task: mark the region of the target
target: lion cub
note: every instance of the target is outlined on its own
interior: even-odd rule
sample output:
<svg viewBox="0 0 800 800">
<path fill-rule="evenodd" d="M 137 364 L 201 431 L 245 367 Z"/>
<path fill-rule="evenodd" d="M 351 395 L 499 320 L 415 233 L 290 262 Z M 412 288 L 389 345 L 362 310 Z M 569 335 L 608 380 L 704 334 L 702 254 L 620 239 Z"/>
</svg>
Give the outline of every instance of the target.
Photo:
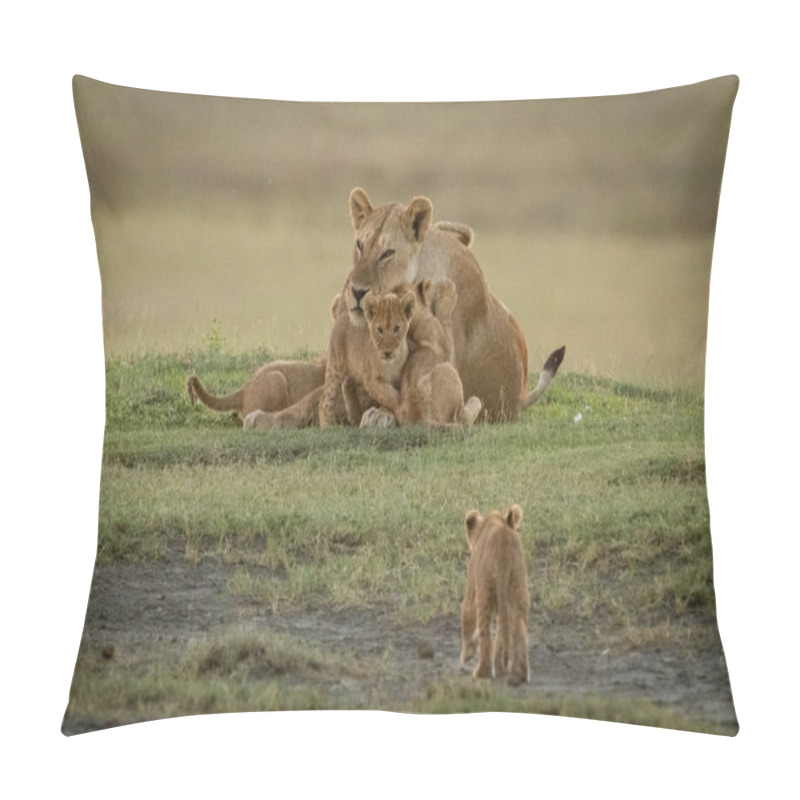
<svg viewBox="0 0 800 800">
<path fill-rule="evenodd" d="M 453 281 L 445 278 L 434 286 L 426 279 L 418 284 L 418 293 L 422 306 L 413 319 L 409 332 L 412 348 L 404 369 L 400 389 L 400 402 L 395 414 L 400 425 L 422 424 L 431 427 L 445 427 L 471 425 L 477 418 L 482 408 L 481 400 L 474 396 L 465 402 L 462 383 L 453 362 L 454 356 L 452 318 L 457 299 L 457 291 Z"/>
<path fill-rule="evenodd" d="M 461 663 L 465 664 L 478 652 L 478 663 L 473 673 L 476 678 L 490 678 L 508 673 L 508 683 L 513 686 L 529 681 L 529 666 L 527 628 L 529 605 L 528 579 L 521 539 L 517 529 L 523 517 L 521 506 L 514 504 L 504 515 L 494 509 L 484 518 L 478 510 L 470 510 L 465 517 L 466 536 L 470 551 L 466 589 L 461 611 Z M 492 620 L 497 624 L 492 644 Z"/>
<path fill-rule="evenodd" d="M 233 412 L 243 419 L 254 412 L 276 412 L 293 404 L 323 383 L 326 369 L 324 360 L 313 362 L 287 361 L 276 361 L 268 363 L 256 371 L 241 389 L 223 397 L 219 397 L 209 394 L 195 374 L 190 376 L 186 384 L 191 404 L 194 405 L 197 399 L 210 408 L 219 411 L 228 411 Z"/>
<path fill-rule="evenodd" d="M 347 387 L 347 381 L 360 383 L 373 400 L 392 411 L 398 407 L 400 378 L 408 355 L 407 333 L 416 305 L 415 291 L 409 290 L 400 295 L 392 293 L 382 295 L 369 290 L 361 302 L 368 325 L 366 329 L 352 325 L 347 314 L 340 315 L 336 321 L 331 335 L 327 366 L 319 413 L 321 427 L 327 427 L 335 423 L 334 407 L 337 399 Z M 350 424 L 360 424 L 360 410 L 349 400 L 353 393 L 344 391 Z"/>
</svg>

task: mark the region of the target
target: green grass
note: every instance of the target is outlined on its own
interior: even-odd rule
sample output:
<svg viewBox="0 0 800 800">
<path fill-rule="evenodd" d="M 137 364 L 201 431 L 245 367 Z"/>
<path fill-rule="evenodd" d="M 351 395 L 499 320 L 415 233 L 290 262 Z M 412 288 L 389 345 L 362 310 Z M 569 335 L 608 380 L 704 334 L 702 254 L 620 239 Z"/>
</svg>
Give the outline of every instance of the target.
<svg viewBox="0 0 800 800">
<path fill-rule="evenodd" d="M 226 636 L 194 643 L 179 659 L 148 652 L 146 661 L 139 655 L 106 659 L 98 652 L 82 648 L 70 693 L 70 727 L 88 730 L 185 715 L 263 711 L 344 709 L 368 706 L 369 696 L 356 697 L 336 690 L 349 681 L 356 685 L 365 677 L 364 666 L 346 658 L 321 651 L 289 637 L 262 633 L 256 636 L 238 630 Z M 501 682 L 476 682 L 465 676 L 432 682 L 417 699 L 382 698 L 383 709 L 421 714 L 498 712 L 531 713 L 583 718 L 718 734 L 730 733 L 720 725 L 694 719 L 641 698 L 618 696 L 598 696 L 590 693 L 529 695 L 524 697 Z"/>
<path fill-rule="evenodd" d="M 218 560 L 238 567 L 229 589 L 236 595 L 265 603 L 272 609 L 322 605 L 340 608 L 389 605 L 399 621 L 420 622 L 457 610 L 465 572 L 464 513 L 470 508 L 490 509 L 520 502 L 526 515 L 521 529 L 527 552 L 535 614 L 571 613 L 587 619 L 605 616 L 635 633 L 639 626 L 667 630 L 667 622 L 688 612 L 715 615 L 703 450 L 703 404 L 698 395 L 649 389 L 567 373 L 560 375 L 543 401 L 512 424 L 485 426 L 450 433 L 415 429 L 368 431 L 353 429 L 245 432 L 233 417 L 190 405 L 183 384 L 193 370 L 215 393 L 233 390 L 268 356 L 264 351 L 235 356 L 210 351 L 193 355 L 111 359 L 107 365 L 107 420 L 101 490 L 98 558 L 103 562 L 160 558 L 177 547 L 191 561 Z"/>
<path fill-rule="evenodd" d="M 238 419 L 189 403 L 184 381 L 194 371 L 215 394 L 234 390 L 271 355 L 263 350 L 233 356 L 210 344 L 204 352 L 107 359 L 107 412 L 100 499 L 98 561 L 101 565 L 218 564 L 225 567 L 223 591 L 248 608 L 279 615 L 378 611 L 387 622 L 407 629 L 457 616 L 463 591 L 467 553 L 463 524 L 466 511 L 521 504 L 525 514 L 521 529 L 530 576 L 532 638 L 546 642 L 548 628 L 590 631 L 625 648 L 675 648 L 688 655 L 706 647 L 715 611 L 703 443 L 703 402 L 698 394 L 648 388 L 566 372 L 559 375 L 544 399 L 514 422 L 448 432 L 414 428 L 374 431 L 346 428 L 244 432 Z M 186 644 L 118 644 L 116 655 L 103 657 L 98 639 L 84 641 L 78 660 L 67 715 L 71 732 L 178 715 L 237 711 L 375 707 L 415 713 L 510 711 L 566 715 L 719 733 L 713 725 L 627 694 L 518 694 L 501 683 L 482 684 L 456 672 L 402 697 L 381 691 L 370 671 L 386 669 L 379 655 L 359 664 L 342 648 L 320 650 L 305 641 L 278 635 L 257 624 L 258 634 L 221 629 Z"/>
<path fill-rule="evenodd" d="M 140 655 L 109 659 L 85 648 L 80 653 L 70 694 L 69 715 L 74 726 L 88 729 L 126 724 L 159 718 L 199 714 L 334 708 L 336 704 L 323 689 L 313 684 L 321 673 L 357 672 L 357 667 L 287 637 L 273 634 L 255 636 L 237 631 L 224 637 L 195 643 L 177 660 L 164 654 L 147 653 L 146 660 Z"/>
<path fill-rule="evenodd" d="M 677 711 L 666 709 L 646 700 L 620 697 L 601 697 L 589 694 L 534 696 L 520 700 L 512 690 L 497 684 L 455 680 L 430 686 L 426 697 L 415 704 L 411 709 L 421 713 L 475 713 L 487 711 L 515 713 L 531 713 L 599 720 L 698 732 L 722 734 L 727 733 L 722 727 L 696 721 Z"/>
</svg>

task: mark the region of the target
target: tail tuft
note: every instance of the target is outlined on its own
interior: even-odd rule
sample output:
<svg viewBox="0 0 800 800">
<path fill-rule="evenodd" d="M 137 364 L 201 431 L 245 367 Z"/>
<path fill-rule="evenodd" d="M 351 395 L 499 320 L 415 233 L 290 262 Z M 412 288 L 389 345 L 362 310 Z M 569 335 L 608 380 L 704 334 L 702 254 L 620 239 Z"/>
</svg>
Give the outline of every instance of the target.
<svg viewBox="0 0 800 800">
<path fill-rule="evenodd" d="M 558 369 L 565 358 L 566 346 L 564 345 L 550 354 L 543 367 L 543 371 L 549 372 L 554 377 L 557 373 Z"/>
<path fill-rule="evenodd" d="M 529 393 L 523 402 L 522 407 L 524 409 L 537 402 L 545 392 L 551 383 L 564 359 L 566 350 L 566 346 L 562 346 L 550 354 L 543 367 L 537 384 L 533 391 Z"/>
</svg>

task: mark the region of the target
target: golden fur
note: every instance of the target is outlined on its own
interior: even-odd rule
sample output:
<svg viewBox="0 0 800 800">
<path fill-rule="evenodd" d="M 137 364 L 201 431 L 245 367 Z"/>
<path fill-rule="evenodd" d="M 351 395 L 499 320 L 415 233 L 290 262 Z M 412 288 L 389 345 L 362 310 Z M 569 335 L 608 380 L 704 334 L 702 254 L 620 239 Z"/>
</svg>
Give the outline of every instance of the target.
<svg viewBox="0 0 800 800">
<path fill-rule="evenodd" d="M 442 222 L 431 225 L 432 205 L 427 198 L 417 197 L 407 206 L 395 203 L 373 208 L 364 191 L 357 188 L 350 195 L 350 208 L 355 237 L 353 267 L 330 313 L 335 317 L 334 334 L 341 339 L 342 329 L 347 322 L 362 333 L 358 338 L 362 347 L 369 344 L 361 302 L 369 290 L 390 291 L 426 278 L 434 285 L 449 277 L 457 287 L 458 299 L 452 318 L 453 362 L 462 383 L 463 395 L 479 397 L 488 420 L 512 419 L 524 408 L 538 400 L 554 377 L 563 358 L 565 348 L 555 351 L 546 362 L 535 390 L 527 392 L 527 352 L 524 337 L 509 310 L 491 294 L 471 249 L 473 234 L 469 227 L 458 223 Z M 297 427 L 314 424 L 318 419 L 326 425 L 338 420 L 328 407 L 324 415 L 319 407 L 323 391 L 318 388 L 288 408 L 271 415 L 258 414 L 258 424 L 244 427 Z M 351 377 L 344 379 L 343 388 L 346 398 L 357 392 L 364 401 L 363 388 Z M 357 425 L 355 400 L 348 403 L 346 420 Z M 339 401 L 329 395 L 328 404 Z M 362 402 L 361 411 L 370 408 Z"/>
<path fill-rule="evenodd" d="M 418 290 L 421 301 L 419 309 L 413 318 L 409 334 L 412 350 L 403 369 L 400 391 L 400 402 L 395 414 L 400 425 L 420 424 L 435 427 L 473 424 L 483 406 L 477 397 L 471 397 L 465 405 L 462 383 L 453 363 L 452 315 L 457 301 L 455 284 L 449 279 L 444 279 L 434 288 L 428 279 L 419 283 Z"/>
<path fill-rule="evenodd" d="M 255 411 L 272 412 L 287 408 L 323 384 L 326 366 L 323 359 L 316 362 L 284 361 L 277 361 L 269 363 L 257 370 L 242 388 L 231 394 L 220 397 L 209 394 L 195 374 L 187 380 L 187 389 L 192 406 L 198 400 L 213 410 L 233 412 L 243 419 Z"/>
<path fill-rule="evenodd" d="M 293 428 L 317 425 L 319 421 L 320 402 L 323 394 L 324 372 L 319 385 L 291 405 L 276 411 L 269 411 L 261 408 L 249 411 L 244 414 L 244 429 L 277 428 Z M 337 423 L 348 422 L 352 424 L 358 424 L 364 411 L 374 405 L 363 387 L 349 375 L 343 381 L 341 394 L 336 396 L 334 403 L 333 421 Z M 448 238 L 466 248 L 470 247 L 474 239 L 474 232 L 470 227 L 462 223 L 441 221 L 436 223 L 436 227 Z M 335 323 L 346 307 L 342 292 L 334 296 L 330 308 L 331 315 Z M 358 324 L 363 327 L 363 314 L 359 313 Z M 292 364 L 304 362 L 286 362 Z"/>
<path fill-rule="evenodd" d="M 321 428 L 336 424 L 335 406 L 338 396 L 344 391 L 348 422 L 359 425 L 364 408 L 352 402 L 352 396 L 345 382 L 348 378 L 362 386 L 372 400 L 393 411 L 399 403 L 399 386 L 402 370 L 408 354 L 407 332 L 416 304 L 414 291 L 406 291 L 401 297 L 391 293 L 384 295 L 369 291 L 362 299 L 367 327 L 353 325 L 346 313 L 337 318 L 331 335 L 324 386 L 320 403 L 319 418 Z"/>
<path fill-rule="evenodd" d="M 493 510 L 484 518 L 477 509 L 469 511 L 465 517 L 466 537 L 470 551 L 466 589 L 461 611 L 461 662 L 465 664 L 478 652 L 478 663 L 473 673 L 476 678 L 488 678 L 508 674 L 508 684 L 515 685 L 530 681 L 527 629 L 529 607 L 528 579 L 521 539 L 517 530 L 523 515 L 521 507 L 515 504 L 504 514 Z M 493 642 L 492 637 L 493 620 L 496 628 Z"/>
</svg>

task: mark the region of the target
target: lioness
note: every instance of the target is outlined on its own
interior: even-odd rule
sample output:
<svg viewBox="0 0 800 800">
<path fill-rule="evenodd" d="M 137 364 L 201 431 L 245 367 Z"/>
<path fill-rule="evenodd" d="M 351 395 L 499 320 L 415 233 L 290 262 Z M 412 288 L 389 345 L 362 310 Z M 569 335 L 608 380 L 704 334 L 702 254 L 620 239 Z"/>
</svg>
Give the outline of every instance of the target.
<svg viewBox="0 0 800 800">
<path fill-rule="evenodd" d="M 242 388 L 231 394 L 220 397 L 209 394 L 195 374 L 190 376 L 187 382 L 187 389 L 192 406 L 198 400 L 213 410 L 233 412 L 243 419 L 254 411 L 274 412 L 288 407 L 307 395 L 322 383 L 325 373 L 325 360 L 313 362 L 289 361 L 277 361 L 269 363 L 257 370 Z"/>
<path fill-rule="evenodd" d="M 476 678 L 490 678 L 508 673 L 508 684 L 515 685 L 530 681 L 527 630 L 529 603 L 528 579 L 521 539 L 517 529 L 523 517 L 521 506 L 514 504 L 504 515 L 494 509 L 484 518 L 478 510 L 470 510 L 465 517 L 466 536 L 470 552 L 466 589 L 461 611 L 461 663 L 465 664 L 475 655 L 477 638 L 478 663 L 473 673 Z M 492 620 L 496 622 L 494 644 L 492 648 Z"/>
<path fill-rule="evenodd" d="M 509 420 L 540 398 L 558 370 L 566 351 L 563 347 L 551 354 L 533 391 L 527 391 L 527 349 L 523 335 L 509 310 L 492 295 L 472 251 L 457 238 L 431 224 L 433 209 L 430 199 L 416 196 L 406 207 L 396 202 L 374 208 L 363 189 L 357 187 L 350 194 L 350 210 L 355 240 L 352 271 L 340 300 L 339 314 L 346 310 L 355 325 L 363 315 L 361 301 L 369 289 L 390 290 L 428 278 L 435 284 L 448 277 L 455 283 L 458 299 L 453 316 L 455 362 L 466 396 L 474 395 L 481 399 L 489 420 Z"/>
<path fill-rule="evenodd" d="M 546 361 L 534 391 L 527 391 L 527 347 L 519 327 L 507 308 L 491 294 L 478 264 L 469 246 L 472 242 L 472 230 L 457 223 L 431 224 L 432 204 L 426 197 L 416 197 L 407 207 L 394 202 L 374 209 L 363 189 L 357 188 L 350 193 L 350 210 L 355 236 L 353 265 L 336 309 L 337 319 L 346 314 L 354 326 L 366 329 L 361 302 L 369 289 L 390 290 L 428 278 L 435 284 L 447 277 L 454 281 L 458 292 L 458 301 L 453 317 L 455 363 L 466 396 L 476 395 L 483 402 L 488 420 L 509 420 L 541 397 L 554 377 L 564 357 L 565 347 L 553 352 Z M 311 424 L 318 418 L 321 390 L 317 390 L 278 414 L 282 426 L 299 426 Z"/>
<path fill-rule="evenodd" d="M 291 428 L 318 425 L 320 401 L 323 393 L 324 371 L 318 373 L 319 383 L 303 397 L 299 398 L 291 405 L 274 410 L 261 406 L 244 413 L 244 429 L 249 430 L 263 428 Z M 335 398 L 334 420 L 338 423 L 346 422 L 357 425 L 360 421 L 362 412 L 368 409 L 373 404 L 363 387 L 354 378 L 347 376 L 342 385 L 342 393 Z M 474 240 L 474 233 L 471 227 L 462 223 L 446 221 L 439 221 L 434 225 L 445 236 L 464 248 L 470 248 Z M 346 304 L 342 302 L 342 294 L 338 293 L 333 299 L 330 309 L 332 318 L 336 321 Z M 286 362 L 284 363 L 301 365 L 305 362 Z M 359 323 L 363 323 L 363 317 L 359 317 Z"/>
<path fill-rule="evenodd" d="M 390 293 L 385 295 L 369 292 L 363 299 L 364 313 L 368 321 L 368 328 L 352 325 L 347 315 L 340 315 L 335 324 L 331 335 L 324 386 L 320 403 L 319 418 L 321 427 L 327 427 L 336 423 L 334 408 L 337 398 L 341 393 L 344 381 L 348 377 L 358 382 L 375 402 L 392 410 L 396 409 L 399 402 L 399 387 L 402 370 L 408 354 L 407 331 L 416 306 L 416 298 L 413 290 L 408 290 L 401 296 Z M 349 422 L 358 424 L 361 410 L 352 407 L 348 393 L 344 392 Z"/>
</svg>

